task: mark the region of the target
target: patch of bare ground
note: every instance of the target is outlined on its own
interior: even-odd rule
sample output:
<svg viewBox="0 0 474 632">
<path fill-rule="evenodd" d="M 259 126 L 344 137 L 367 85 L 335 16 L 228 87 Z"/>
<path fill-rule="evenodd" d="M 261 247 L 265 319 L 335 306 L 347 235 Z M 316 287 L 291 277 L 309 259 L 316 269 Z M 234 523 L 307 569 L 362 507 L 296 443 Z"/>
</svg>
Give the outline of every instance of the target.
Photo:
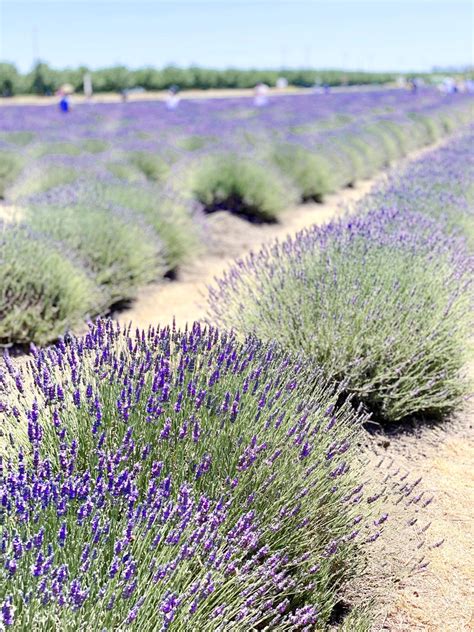
<svg viewBox="0 0 474 632">
<path fill-rule="evenodd" d="M 451 420 L 434 424 L 425 423 L 396 429 L 392 434 L 387 432 L 367 437 L 364 452 L 366 456 L 366 488 L 372 493 L 381 494 L 382 507 L 389 517 L 381 528 L 382 536 L 372 544 L 356 578 L 342 591 L 341 603 L 346 615 L 339 625 L 330 629 L 339 632 L 465 632 L 474 630 L 474 471 L 474 401 L 469 401 Z M 474 379 L 474 361 L 467 368 Z"/>
<path fill-rule="evenodd" d="M 393 632 L 417 631 L 422 632 L 465 632 L 474 630 L 474 557 L 474 406 L 471 400 L 453 421 L 434 427 L 426 427 L 416 432 L 395 437 L 382 450 L 386 456 L 392 457 L 397 466 L 411 470 L 412 476 L 422 477 L 423 498 L 434 498 L 426 515 L 431 525 L 426 533 L 432 543 L 443 543 L 426 551 L 426 561 L 430 563 L 423 572 L 409 575 L 402 579 L 388 601 L 385 620 L 377 629 Z M 474 379 L 474 363 L 469 366 L 470 374 Z"/>
<path fill-rule="evenodd" d="M 0 203 L 0 222 L 7 224 L 15 224 L 21 221 L 24 217 L 24 210 L 20 207 L 15 205 L 5 204 Z"/>
</svg>

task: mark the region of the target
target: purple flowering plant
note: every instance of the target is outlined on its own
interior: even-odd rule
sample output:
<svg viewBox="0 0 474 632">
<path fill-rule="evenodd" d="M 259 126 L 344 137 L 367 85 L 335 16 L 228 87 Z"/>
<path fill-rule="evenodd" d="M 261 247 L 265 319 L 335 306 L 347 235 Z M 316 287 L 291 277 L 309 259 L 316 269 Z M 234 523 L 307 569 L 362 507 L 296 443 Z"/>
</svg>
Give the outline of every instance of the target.
<svg viewBox="0 0 474 632">
<path fill-rule="evenodd" d="M 31 250 L 43 247 L 60 251 L 79 272 L 60 279 L 61 293 L 76 296 L 78 277 L 84 267 L 95 283 L 92 300 L 84 300 L 82 310 L 57 297 L 57 275 L 40 268 L 43 284 L 30 283 L 31 258 L 23 247 L 15 256 L 15 290 L 2 295 L 6 314 L 0 344 L 45 343 L 56 339 L 64 330 L 93 315 L 102 314 L 115 302 L 132 297 L 140 285 L 162 278 L 199 253 L 206 241 L 201 212 L 226 209 L 253 221 L 277 221 L 282 211 L 298 200 L 322 200 L 325 194 L 370 176 L 390 162 L 465 125 L 472 117 L 470 95 L 443 96 L 431 89 L 422 90 L 415 98 L 405 91 L 385 89 L 353 93 L 272 97 L 265 108 L 257 108 L 247 99 L 184 100 L 175 111 L 167 111 L 163 102 L 77 105 L 65 119 L 55 107 L 15 106 L 3 109 L 0 124 L 0 216 L 4 205 L 17 207 L 22 227 L 39 236 Z M 11 249 L 0 241 L 0 262 L 12 258 Z M 26 313 L 17 327 L 11 314 Z M 48 261 L 49 255 L 43 252 L 37 261 Z"/>
<path fill-rule="evenodd" d="M 13 629 L 57 628 L 167 630 L 240 630 L 244 629 L 309 630 L 328 621 L 339 590 L 357 570 L 364 547 L 378 538 L 386 518 L 379 508 L 381 494 L 365 493 L 363 466 L 356 440 L 364 417 L 347 402 L 339 405 L 341 390 L 307 364 L 251 337 L 239 343 L 235 336 L 196 324 L 183 332 L 170 328 L 131 332 L 108 320 L 98 320 L 84 337 L 61 340 L 56 346 L 35 351 L 27 366 L 20 368 L 7 357 L 0 381 L 0 407 L 2 418 L 2 453 L 0 477 L 0 598 L 4 625 Z"/>
<path fill-rule="evenodd" d="M 4 224 L 0 220 L 0 345 L 8 345 L 12 343 L 28 344 L 33 340 L 42 343 L 59 336 L 79 322 L 85 315 L 97 313 L 98 306 L 103 306 L 105 301 L 91 274 L 77 258 L 73 258 L 60 244 L 26 227 Z"/>
<path fill-rule="evenodd" d="M 473 262 L 466 245 L 466 233 L 452 230 L 447 218 L 426 215 L 427 207 L 414 196 L 398 204 L 390 183 L 393 206 L 383 206 L 383 188 L 376 193 L 376 204 L 369 196 L 352 214 L 322 227 L 314 226 L 281 243 L 277 242 L 237 262 L 210 290 L 208 301 L 210 319 L 223 326 L 277 341 L 287 349 L 305 353 L 332 378 L 343 382 L 347 391 L 377 414 L 378 420 L 391 422 L 414 414 L 443 415 L 461 403 L 469 389 L 463 370 L 467 341 L 472 325 L 472 296 Z M 452 195 L 450 211 L 451 217 L 460 198 L 459 214 L 466 212 L 466 202 L 457 195 Z M 458 166 L 461 171 L 468 144 L 464 143 L 464 151 L 458 152 Z M 455 152 L 445 151 L 443 159 L 449 162 Z M 435 173 L 429 185 L 439 191 Z M 447 187 L 446 178 L 441 178 L 444 192 Z M 431 155 L 420 162 L 433 162 Z M 415 168 L 415 174 L 422 172 L 424 167 Z"/>
</svg>

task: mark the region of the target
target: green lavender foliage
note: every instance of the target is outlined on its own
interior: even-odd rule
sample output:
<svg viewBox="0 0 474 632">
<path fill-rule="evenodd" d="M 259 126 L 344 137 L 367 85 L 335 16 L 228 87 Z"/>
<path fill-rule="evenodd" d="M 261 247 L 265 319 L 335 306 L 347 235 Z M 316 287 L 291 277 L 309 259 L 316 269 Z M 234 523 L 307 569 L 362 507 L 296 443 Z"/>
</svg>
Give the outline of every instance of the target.
<svg viewBox="0 0 474 632">
<path fill-rule="evenodd" d="M 13 183 L 22 169 L 23 161 L 18 155 L 12 152 L 0 151 L 0 199 L 4 198 L 7 187 Z"/>
<path fill-rule="evenodd" d="M 163 246 L 163 256 L 168 270 L 173 270 L 180 264 L 188 260 L 201 249 L 201 238 L 192 214 L 188 205 L 177 197 L 168 197 L 161 195 L 160 189 L 152 186 L 145 188 L 131 187 L 120 184 L 114 185 L 104 184 L 98 194 L 102 200 L 126 209 L 144 219 L 156 232 Z"/>
<path fill-rule="evenodd" d="M 334 167 L 330 159 L 322 153 L 311 151 L 294 143 L 288 143 L 274 147 L 271 158 L 280 170 L 292 180 L 302 200 L 322 201 L 325 195 L 337 189 L 337 181 L 333 175 Z"/>
<path fill-rule="evenodd" d="M 364 219 L 366 235 L 354 234 L 350 219 L 331 225 L 327 230 L 314 227 L 281 244 L 276 244 L 238 264 L 211 291 L 209 302 L 211 319 L 244 333 L 252 332 L 264 339 L 275 339 L 286 348 L 306 354 L 331 377 L 344 382 L 347 391 L 372 410 L 379 421 L 392 422 L 414 414 L 444 415 L 460 404 L 468 386 L 461 373 L 465 359 L 466 341 L 472 324 L 469 284 L 473 277 L 464 261 L 453 265 L 449 250 L 440 250 L 436 238 L 444 243 L 434 222 L 418 226 L 410 215 L 399 217 L 398 235 L 391 236 L 391 228 L 382 215 L 375 212 Z M 420 244 L 408 245 L 403 223 L 420 238 Z M 380 234 L 384 221 L 387 234 Z"/>
<path fill-rule="evenodd" d="M 129 155 L 129 162 L 135 167 L 149 180 L 156 182 L 164 181 L 169 172 L 169 167 L 168 163 L 164 157 L 156 154 L 144 152 L 131 152 Z"/>
<path fill-rule="evenodd" d="M 191 167 L 190 182 L 189 186 L 192 196 L 203 205 L 208 212 L 221 209 L 229 210 L 258 221 L 276 221 L 283 210 L 296 201 L 296 195 L 290 183 L 269 164 L 258 162 L 251 158 L 227 153 L 225 154 L 202 158 Z"/>
<path fill-rule="evenodd" d="M 0 227 L 0 319 L 0 344 L 4 345 L 12 343 L 25 344 L 32 342 L 43 344 L 61 335 L 66 330 L 78 324 L 85 316 L 98 313 L 103 307 L 103 297 L 94 282 L 80 266 L 78 262 L 73 262 L 52 244 L 42 237 L 27 232 L 23 227 Z"/>
<path fill-rule="evenodd" d="M 34 207 L 29 209 L 26 222 L 34 230 L 63 243 L 68 249 L 77 254 L 92 271 L 97 282 L 112 302 L 132 297 L 138 286 L 160 278 L 166 269 L 161 244 L 151 231 L 147 231 L 129 216 L 121 216 L 98 206 L 71 206 L 62 208 L 51 205 L 46 207 Z"/>
<path fill-rule="evenodd" d="M 73 183 L 78 176 L 77 170 L 61 165 L 45 165 L 47 166 L 34 165 L 26 171 L 9 187 L 8 196 L 12 201 L 44 192 L 61 185 Z"/>
</svg>

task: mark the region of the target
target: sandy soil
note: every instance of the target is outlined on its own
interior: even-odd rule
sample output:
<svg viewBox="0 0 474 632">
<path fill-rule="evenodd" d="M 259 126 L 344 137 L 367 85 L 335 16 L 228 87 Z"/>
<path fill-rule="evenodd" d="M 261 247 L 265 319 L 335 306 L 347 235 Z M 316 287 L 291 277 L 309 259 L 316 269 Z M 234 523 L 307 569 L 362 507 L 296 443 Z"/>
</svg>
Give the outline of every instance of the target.
<svg viewBox="0 0 474 632">
<path fill-rule="evenodd" d="M 429 565 L 424 573 L 413 575 L 400 583 L 389 609 L 385 623 L 381 629 L 393 632 L 466 632 L 474 630 L 474 432 L 474 407 L 472 402 L 452 421 L 436 428 L 428 428 L 403 436 L 394 437 L 384 452 L 394 457 L 395 463 L 410 470 L 414 475 L 423 477 L 422 485 L 428 496 L 435 496 L 428 515 L 431 523 L 428 533 L 431 543 L 443 543 L 425 553 Z M 474 363 L 470 368 L 471 375 L 474 379 Z"/>
<path fill-rule="evenodd" d="M 18 206 L 9 204 L 2 204 L 0 201 L 0 220 L 7 224 L 12 223 L 14 224 L 19 222 L 23 219 L 24 215 L 24 209 Z"/>
</svg>

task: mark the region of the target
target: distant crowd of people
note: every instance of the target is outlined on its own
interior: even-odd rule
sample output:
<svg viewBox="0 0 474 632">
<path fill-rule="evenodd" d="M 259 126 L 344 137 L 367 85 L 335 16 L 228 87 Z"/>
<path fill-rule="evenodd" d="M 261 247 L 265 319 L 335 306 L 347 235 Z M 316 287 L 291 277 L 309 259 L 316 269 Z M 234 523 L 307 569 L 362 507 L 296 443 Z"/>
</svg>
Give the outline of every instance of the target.
<svg viewBox="0 0 474 632">
<path fill-rule="evenodd" d="M 457 80 L 451 77 L 446 77 L 436 85 L 440 91 L 446 94 L 453 94 L 459 92 L 465 92 L 474 93 L 474 81 L 469 79 L 465 80 Z M 59 108 L 61 112 L 68 113 L 70 109 L 70 95 L 74 92 L 74 88 L 69 84 L 65 84 L 55 93 L 59 98 Z M 258 83 L 254 88 L 254 106 L 259 107 L 267 106 L 269 98 L 269 86 L 264 83 Z M 167 110 L 175 110 L 180 103 L 179 86 L 173 84 L 168 90 L 165 100 Z M 423 87 L 425 83 L 423 79 L 416 77 L 408 79 L 400 77 L 397 82 L 400 87 L 404 87 L 417 94 L 419 88 Z M 83 89 L 86 99 L 90 100 L 93 95 L 92 78 L 88 72 L 83 78 Z M 317 94 L 326 94 L 330 92 L 330 85 L 317 80 L 313 87 L 313 92 Z M 122 101 L 126 102 L 130 94 L 144 91 L 143 87 L 142 88 L 123 89 L 120 93 Z M 288 88 L 288 80 L 281 76 L 276 83 L 276 88 L 281 90 Z"/>
<path fill-rule="evenodd" d="M 437 89 L 444 94 L 466 93 L 474 93 L 474 81 L 469 79 L 464 80 L 456 79 L 452 77 L 445 77 L 436 84 Z M 423 78 L 417 77 L 406 79 L 402 77 L 397 82 L 399 86 L 408 88 L 411 92 L 416 93 L 420 87 L 426 86 Z"/>
</svg>

